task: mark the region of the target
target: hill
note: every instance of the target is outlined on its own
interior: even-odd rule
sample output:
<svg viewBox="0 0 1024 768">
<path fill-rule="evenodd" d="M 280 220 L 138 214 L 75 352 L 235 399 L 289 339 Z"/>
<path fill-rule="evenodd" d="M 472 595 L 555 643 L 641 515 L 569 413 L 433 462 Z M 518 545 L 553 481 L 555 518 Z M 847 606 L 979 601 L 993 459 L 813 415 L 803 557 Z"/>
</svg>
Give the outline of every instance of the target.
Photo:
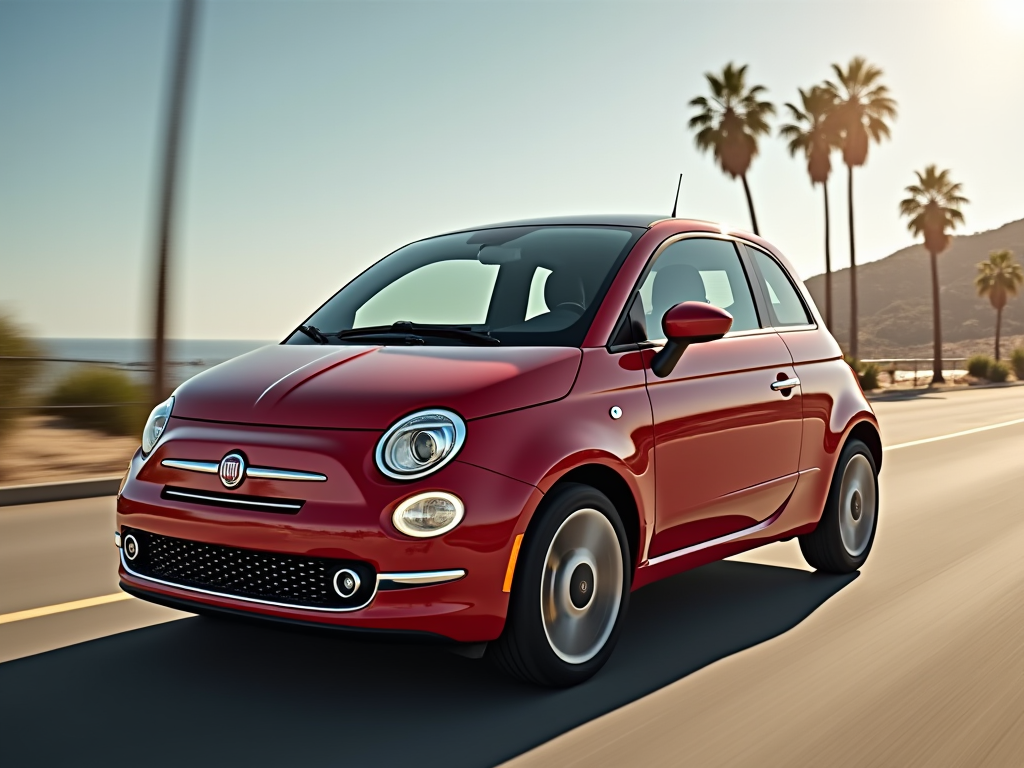
<svg viewBox="0 0 1024 768">
<path fill-rule="evenodd" d="M 928 253 L 922 245 L 915 245 L 896 252 L 882 259 L 858 266 L 860 341 L 862 357 L 883 356 L 930 343 L 932 336 L 931 291 Z M 950 248 L 939 257 L 943 341 L 952 342 L 991 338 L 994 334 L 995 312 L 987 298 L 977 297 L 973 281 L 977 273 L 977 263 L 987 259 L 991 250 L 1010 249 L 1018 261 L 1024 263 L 1024 219 L 992 230 L 954 238 Z M 849 272 L 847 268 L 833 273 L 833 333 L 845 349 L 849 334 Z M 1024 295 L 1009 301 L 1003 313 L 1003 338 L 1024 333 Z M 824 315 L 824 275 L 818 275 L 805 281 L 815 301 Z M 843 243 L 835 243 L 832 249 L 840 260 L 846 253 Z"/>
</svg>

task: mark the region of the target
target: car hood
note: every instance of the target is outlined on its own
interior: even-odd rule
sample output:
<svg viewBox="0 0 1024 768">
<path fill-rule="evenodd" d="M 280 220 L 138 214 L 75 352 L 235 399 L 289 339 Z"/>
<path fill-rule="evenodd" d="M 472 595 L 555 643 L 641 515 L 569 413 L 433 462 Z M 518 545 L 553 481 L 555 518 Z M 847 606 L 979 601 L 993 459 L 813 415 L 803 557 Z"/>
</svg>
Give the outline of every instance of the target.
<svg viewBox="0 0 1024 768">
<path fill-rule="evenodd" d="M 449 408 L 468 420 L 560 399 L 570 392 L 580 364 L 581 350 L 574 348 L 548 347 L 369 346 L 355 345 L 335 346 L 277 345 L 259 349 L 205 371 L 181 385 L 175 393 L 173 416 L 180 418 L 282 426 L 383 430 L 403 415 L 428 407 Z"/>
</svg>

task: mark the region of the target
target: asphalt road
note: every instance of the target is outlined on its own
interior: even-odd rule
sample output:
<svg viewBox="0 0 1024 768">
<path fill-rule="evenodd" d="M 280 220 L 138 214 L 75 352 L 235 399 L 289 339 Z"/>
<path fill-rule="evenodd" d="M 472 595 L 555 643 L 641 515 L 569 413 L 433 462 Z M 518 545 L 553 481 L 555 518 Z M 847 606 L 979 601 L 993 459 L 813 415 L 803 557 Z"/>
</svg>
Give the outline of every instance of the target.
<svg viewBox="0 0 1024 768">
<path fill-rule="evenodd" d="M 1024 418 L 1024 387 L 929 394 L 876 404 L 885 443 L 880 527 L 872 557 L 858 577 L 838 578 L 809 573 L 794 543 L 778 544 L 650 586 L 634 594 L 626 630 L 609 665 L 589 683 L 568 691 L 544 691 L 513 683 L 482 661 L 472 661 L 429 646 L 378 645 L 188 616 L 130 599 L 12 621 L 32 610 L 117 594 L 112 498 L 0 509 L 0 675 L 0 765 L 103 765 L 128 760 L 147 765 L 492 765 L 511 759 L 510 765 L 877 766 L 1024 766 L 1024 480 L 1024 422 L 985 431 L 970 430 Z"/>
</svg>

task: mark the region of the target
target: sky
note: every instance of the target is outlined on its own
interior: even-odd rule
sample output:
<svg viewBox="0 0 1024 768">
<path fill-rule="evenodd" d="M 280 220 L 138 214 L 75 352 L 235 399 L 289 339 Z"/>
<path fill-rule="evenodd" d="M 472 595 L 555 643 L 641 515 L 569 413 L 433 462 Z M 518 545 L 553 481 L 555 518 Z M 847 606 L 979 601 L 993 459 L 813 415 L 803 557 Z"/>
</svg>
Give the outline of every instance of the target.
<svg viewBox="0 0 1024 768">
<path fill-rule="evenodd" d="M 934 162 L 961 181 L 968 199 L 965 233 L 987 230 L 1024 217 L 1024 0 L 716 0 L 712 2 L 497 2 L 348 2 L 205 0 L 202 6 L 184 153 L 172 265 L 170 335 L 179 338 L 281 339 L 353 275 L 406 242 L 456 228 L 534 216 L 627 212 L 669 214 L 679 172 L 684 174 L 679 215 L 750 227 L 742 187 L 696 150 L 687 124 L 690 98 L 706 92 L 705 73 L 735 61 L 780 106 L 858 54 L 879 66 L 900 110 L 889 141 L 871 148 L 867 165 L 854 174 L 858 263 L 877 259 L 914 242 L 896 208 L 915 172 Z M 145 337 L 151 333 L 158 170 L 173 7 L 168 0 L 0 1 L 0 310 L 40 337 Z M 783 250 L 804 278 L 824 271 L 822 195 L 774 134 L 763 140 L 749 177 L 762 235 Z M 846 172 L 837 154 L 831 185 L 834 266 L 847 267 Z"/>
</svg>

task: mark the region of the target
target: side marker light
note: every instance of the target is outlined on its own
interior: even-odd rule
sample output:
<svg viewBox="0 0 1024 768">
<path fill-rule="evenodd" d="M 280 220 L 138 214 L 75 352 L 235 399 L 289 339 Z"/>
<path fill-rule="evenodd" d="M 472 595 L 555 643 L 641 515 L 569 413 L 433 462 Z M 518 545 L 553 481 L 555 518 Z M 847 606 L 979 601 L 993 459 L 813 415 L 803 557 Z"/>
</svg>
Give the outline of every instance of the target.
<svg viewBox="0 0 1024 768">
<path fill-rule="evenodd" d="M 515 537 L 508 564 L 502 592 L 509 593 L 511 589 L 516 562 L 524 534 L 520 533 Z"/>
</svg>

